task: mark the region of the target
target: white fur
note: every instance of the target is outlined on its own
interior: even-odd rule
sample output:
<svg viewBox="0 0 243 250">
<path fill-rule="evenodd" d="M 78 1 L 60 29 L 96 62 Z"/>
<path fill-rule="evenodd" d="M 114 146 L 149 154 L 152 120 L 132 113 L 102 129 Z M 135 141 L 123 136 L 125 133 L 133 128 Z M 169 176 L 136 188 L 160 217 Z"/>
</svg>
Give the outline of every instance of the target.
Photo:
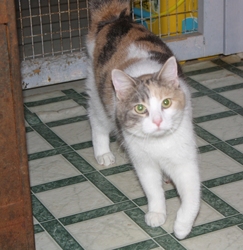
<svg viewBox="0 0 243 250">
<path fill-rule="evenodd" d="M 95 85 L 94 74 L 91 66 L 88 64 L 88 78 L 86 81 L 87 92 L 90 97 L 89 102 L 89 107 L 88 111 L 90 123 L 92 128 L 92 137 L 94 153 L 97 162 L 101 165 L 109 166 L 115 162 L 115 156 L 111 153 L 109 145 L 109 135 L 115 128 L 114 119 L 112 123 L 108 118 L 105 111 L 102 103 L 100 99 Z"/>
<path fill-rule="evenodd" d="M 190 231 L 199 209 L 200 199 L 200 183 L 196 148 L 192 125 L 189 117 L 185 115 L 178 129 L 173 132 L 173 134 L 161 137 L 153 137 L 148 135 L 144 138 L 134 136 L 130 133 L 124 132 L 124 137 L 126 142 L 126 146 L 146 195 L 148 200 L 148 213 L 146 216 L 146 223 L 151 226 L 160 226 L 165 221 L 166 212 L 164 194 L 162 187 L 162 171 L 173 180 L 176 186 L 182 202 L 180 209 L 178 211 L 176 220 L 174 226 L 175 235 L 180 239 L 186 237 Z"/>
<path fill-rule="evenodd" d="M 138 77 L 145 74 L 152 74 L 157 72 L 161 69 L 161 65 L 159 63 L 152 60 L 144 59 L 141 60 L 133 64 L 124 70 L 124 72 L 133 77 Z"/>
<path fill-rule="evenodd" d="M 87 47 L 86 45 L 87 49 L 87 51 L 90 59 L 91 58 L 92 59 L 93 58 L 93 54 L 95 46 L 95 42 L 92 40 L 88 40 L 87 43 Z"/>
<path fill-rule="evenodd" d="M 149 58 L 149 54 L 145 49 L 144 51 L 141 47 L 140 49 L 139 47 L 132 43 L 128 48 L 128 54 L 127 58 L 130 59 L 137 58 L 141 59 L 145 59 Z"/>
<path fill-rule="evenodd" d="M 150 115 L 137 127 L 127 131 L 123 131 L 125 146 L 135 168 L 140 181 L 148 199 L 148 212 L 145 217 L 145 220 L 148 225 L 155 227 L 162 225 L 165 221 L 166 217 L 166 210 L 164 192 L 162 186 L 163 172 L 172 179 L 176 186 L 181 199 L 181 206 L 177 213 L 176 220 L 174 226 L 174 234 L 180 239 L 185 238 L 191 230 L 194 221 L 198 213 L 200 200 L 200 183 L 196 147 L 195 138 L 193 133 L 190 95 L 189 90 L 184 82 L 180 79 L 180 86 L 185 94 L 186 100 L 186 106 L 183 112 L 179 112 L 170 108 L 161 112 L 161 102 L 154 97 L 150 101 Z M 112 119 L 108 119 L 96 89 L 93 70 L 90 65 L 88 73 L 88 78 L 87 82 L 88 94 L 92 97 L 89 101 L 89 114 L 92 131 L 92 135 L 95 158 L 99 164 L 107 166 L 114 163 L 115 159 L 109 148 L 109 133 L 116 128 L 115 117 L 115 105 Z M 124 71 L 132 77 L 139 76 L 145 74 L 158 72 L 162 67 L 158 63 L 150 60 L 141 60 Z M 158 127 L 152 120 L 163 119 Z M 91 56 L 93 52 L 93 43 L 89 51 Z M 136 50 L 132 46 L 129 50 Z"/>
</svg>

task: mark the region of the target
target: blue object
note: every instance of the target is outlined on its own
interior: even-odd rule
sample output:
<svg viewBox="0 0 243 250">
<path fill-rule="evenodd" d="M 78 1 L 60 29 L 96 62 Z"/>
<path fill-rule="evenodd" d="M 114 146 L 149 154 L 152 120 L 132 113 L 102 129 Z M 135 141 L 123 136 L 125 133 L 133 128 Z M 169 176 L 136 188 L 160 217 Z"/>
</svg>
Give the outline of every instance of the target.
<svg viewBox="0 0 243 250">
<path fill-rule="evenodd" d="M 198 27 L 198 25 L 197 18 L 191 17 L 189 17 L 185 19 L 182 22 L 182 33 L 189 33 L 197 31 Z"/>
<path fill-rule="evenodd" d="M 133 8 L 134 15 L 139 17 L 143 16 L 145 18 L 150 18 L 150 12 L 145 10 L 140 11 L 142 10 L 139 8 Z M 142 16 L 141 14 L 142 11 Z"/>
<path fill-rule="evenodd" d="M 137 20 L 138 23 L 140 23 L 147 28 L 148 28 L 146 21 L 145 22 L 142 18 L 148 19 L 150 18 L 150 12 L 146 11 L 147 10 L 142 10 L 142 12 L 140 8 L 133 8 L 134 15 L 139 18 L 141 18 L 141 19 L 142 20 Z"/>
</svg>

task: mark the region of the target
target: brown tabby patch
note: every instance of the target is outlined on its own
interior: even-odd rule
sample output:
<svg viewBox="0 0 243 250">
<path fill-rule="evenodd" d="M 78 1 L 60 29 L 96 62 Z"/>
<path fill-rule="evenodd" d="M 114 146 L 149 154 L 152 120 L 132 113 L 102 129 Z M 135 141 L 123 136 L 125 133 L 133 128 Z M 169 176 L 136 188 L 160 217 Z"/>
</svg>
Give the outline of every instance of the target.
<svg viewBox="0 0 243 250">
<path fill-rule="evenodd" d="M 93 55 L 93 67 L 95 76 L 95 80 L 100 96 L 101 100 L 104 105 L 108 115 L 112 113 L 111 109 L 113 100 L 114 90 L 111 79 L 111 70 L 115 68 L 118 69 L 123 70 L 141 59 L 135 57 L 131 58 L 132 55 L 128 55 L 128 51 L 127 48 L 132 44 L 148 52 L 151 59 L 160 63 L 163 64 L 173 55 L 169 48 L 165 45 L 161 39 L 157 37 L 141 25 L 132 21 L 130 13 L 130 1 L 124 0 L 115 0 L 111 1 L 105 0 L 93 0 L 91 3 L 90 10 L 91 20 L 92 20 L 87 43 L 95 42 L 95 45 Z M 182 74 L 180 66 L 178 63 L 178 74 Z M 148 80 L 150 76 L 146 75 L 141 77 Z"/>
</svg>

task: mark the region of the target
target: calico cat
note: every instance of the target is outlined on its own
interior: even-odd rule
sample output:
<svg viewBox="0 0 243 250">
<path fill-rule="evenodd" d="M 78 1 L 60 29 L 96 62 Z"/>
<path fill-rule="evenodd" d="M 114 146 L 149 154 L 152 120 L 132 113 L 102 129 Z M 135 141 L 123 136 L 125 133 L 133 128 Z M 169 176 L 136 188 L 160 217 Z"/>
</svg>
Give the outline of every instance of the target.
<svg viewBox="0 0 243 250">
<path fill-rule="evenodd" d="M 146 223 L 152 227 L 157 227 L 163 224 L 166 218 L 166 209 L 164 192 L 162 186 L 163 173 L 170 177 L 176 186 L 181 199 L 181 205 L 178 211 L 174 227 L 174 234 L 180 239 L 185 238 L 189 233 L 199 210 L 200 200 L 200 183 L 196 145 L 193 131 L 190 95 L 188 88 L 183 78 L 183 74 L 180 66 L 170 50 L 165 43 L 141 25 L 132 21 L 130 13 L 130 2 L 126 0 L 90 0 L 90 29 L 87 39 L 87 47 L 89 58 L 88 78 L 86 84 L 87 92 L 90 97 L 88 112 L 90 120 L 95 158 L 99 164 L 109 166 L 115 162 L 115 158 L 109 147 L 109 134 L 114 131 L 120 136 L 122 141 L 139 178 L 141 184 L 148 200 L 148 211 L 145 217 Z"/>
</svg>

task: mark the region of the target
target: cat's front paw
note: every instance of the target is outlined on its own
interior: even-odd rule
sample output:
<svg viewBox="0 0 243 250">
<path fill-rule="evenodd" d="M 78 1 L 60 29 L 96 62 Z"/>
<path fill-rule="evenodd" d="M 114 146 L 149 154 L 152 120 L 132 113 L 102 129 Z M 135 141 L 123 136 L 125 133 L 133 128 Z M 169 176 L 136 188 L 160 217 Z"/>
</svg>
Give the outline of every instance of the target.
<svg viewBox="0 0 243 250">
<path fill-rule="evenodd" d="M 152 212 L 148 212 L 145 216 L 145 220 L 146 224 L 152 227 L 156 227 L 160 226 L 165 223 L 166 218 L 166 214 L 162 213 Z"/>
<path fill-rule="evenodd" d="M 183 223 L 176 221 L 174 225 L 174 232 L 175 236 L 179 239 L 184 239 L 190 232 L 192 228 L 192 225 L 191 224 Z"/>
<path fill-rule="evenodd" d="M 96 159 L 98 163 L 98 164 L 108 166 L 113 164 L 114 162 L 115 164 L 115 157 L 111 152 L 107 152 L 109 153 L 106 153 L 100 156 L 97 156 Z"/>
</svg>

